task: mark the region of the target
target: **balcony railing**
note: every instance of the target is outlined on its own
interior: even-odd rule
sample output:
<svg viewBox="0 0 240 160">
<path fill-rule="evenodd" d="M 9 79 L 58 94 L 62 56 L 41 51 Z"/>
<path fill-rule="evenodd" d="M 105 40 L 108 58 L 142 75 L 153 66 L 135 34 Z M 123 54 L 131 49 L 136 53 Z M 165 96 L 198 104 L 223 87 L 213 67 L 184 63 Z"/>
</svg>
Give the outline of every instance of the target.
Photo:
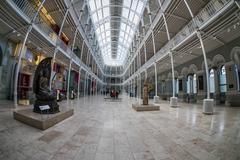
<svg viewBox="0 0 240 160">
<path fill-rule="evenodd" d="M 182 30 L 178 32 L 178 34 L 173 37 L 167 44 L 158 51 L 156 55 L 155 55 L 140 68 L 139 69 L 137 72 L 140 73 L 150 66 L 157 60 L 159 60 L 159 58 L 163 56 L 171 50 L 169 49 L 172 49 L 188 38 L 189 38 L 189 36 L 195 32 L 197 28 L 200 28 L 205 24 L 231 2 L 234 2 L 231 0 L 212 0 L 199 12 L 197 16 L 186 25 Z M 134 76 L 135 75 L 133 75 L 128 78 L 129 79 Z"/>
<path fill-rule="evenodd" d="M 42 19 L 41 15 L 38 15 L 34 24 L 46 37 L 50 38 L 55 45 L 60 47 L 65 53 L 77 63 L 80 65 L 93 76 L 98 79 L 99 82 L 101 80 L 92 72 L 90 68 L 85 65 L 75 54 L 58 36 L 46 22 Z M 38 8 L 36 4 L 29 2 L 31 1 L 25 0 L 7 0 L 12 4 L 26 17 L 31 21 L 32 20 L 36 13 Z"/>
<path fill-rule="evenodd" d="M 33 4 L 28 1 L 20 0 L 12 0 L 12 3 L 13 1 L 15 5 L 19 8 L 22 13 L 23 13 L 28 17 L 29 17 L 30 20 L 33 19 L 34 16 L 37 10 L 37 6 Z"/>
<path fill-rule="evenodd" d="M 225 6 L 230 2 L 232 1 L 230 0 L 212 0 L 204 7 L 202 11 L 200 11 L 198 15 L 185 26 L 182 30 L 178 32 L 178 34 L 173 37 L 164 47 L 159 50 L 157 55 L 159 56 L 159 54 L 164 54 L 168 52 L 169 52 L 169 50 L 175 47 L 185 40 L 186 39 L 192 34 L 196 31 L 197 28 L 201 28 L 204 24 L 214 16 Z M 151 58 L 155 59 L 158 57 L 153 57 Z"/>
<path fill-rule="evenodd" d="M 202 25 L 208 20 L 212 17 L 227 4 L 232 0 L 212 0 L 214 1 L 210 1 L 207 5 L 196 17 L 196 22 L 199 27 Z"/>
<path fill-rule="evenodd" d="M 181 42 L 191 35 L 195 30 L 196 32 L 196 28 L 202 28 L 200 27 L 204 24 L 219 12 L 222 8 L 228 4 L 231 0 L 212 0 L 204 7 L 202 11 L 200 11 L 198 15 L 185 26 L 169 43 L 172 44 L 168 46 L 171 47 L 166 50 L 168 50 L 173 47 L 178 45 Z"/>
<path fill-rule="evenodd" d="M 38 6 L 35 4 L 29 1 L 25 0 L 9 0 L 9 1 L 14 3 L 17 8 L 22 12 L 22 14 L 29 18 L 29 21 L 31 21 L 34 17 L 38 9 Z M 51 27 L 47 25 L 45 21 L 44 21 L 40 15 L 39 14 L 35 20 L 34 24 L 41 30 L 43 34 L 49 37 L 53 42 L 54 43 L 56 43 L 57 38 L 57 34 L 53 31 Z"/>
</svg>

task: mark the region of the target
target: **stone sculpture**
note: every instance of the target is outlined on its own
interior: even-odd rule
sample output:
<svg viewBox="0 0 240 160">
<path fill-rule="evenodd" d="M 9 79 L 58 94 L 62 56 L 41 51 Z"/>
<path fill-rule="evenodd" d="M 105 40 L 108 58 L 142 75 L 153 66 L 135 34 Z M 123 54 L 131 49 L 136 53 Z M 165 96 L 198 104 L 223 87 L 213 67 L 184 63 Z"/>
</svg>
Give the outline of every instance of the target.
<svg viewBox="0 0 240 160">
<path fill-rule="evenodd" d="M 143 89 L 143 105 L 148 105 L 148 85 L 145 81 Z"/>
<path fill-rule="evenodd" d="M 33 111 L 37 113 L 49 113 L 51 114 L 59 112 L 59 105 L 57 104 L 56 95 L 54 92 L 49 89 L 49 85 L 51 74 L 51 62 L 52 58 L 50 57 L 48 58 L 46 58 L 39 63 L 35 72 L 33 84 L 33 91 L 36 95 L 36 101 L 35 99 L 34 107 Z M 43 105 L 47 105 L 51 108 L 50 109 L 43 111 L 40 110 L 39 106 L 45 106 Z"/>
</svg>

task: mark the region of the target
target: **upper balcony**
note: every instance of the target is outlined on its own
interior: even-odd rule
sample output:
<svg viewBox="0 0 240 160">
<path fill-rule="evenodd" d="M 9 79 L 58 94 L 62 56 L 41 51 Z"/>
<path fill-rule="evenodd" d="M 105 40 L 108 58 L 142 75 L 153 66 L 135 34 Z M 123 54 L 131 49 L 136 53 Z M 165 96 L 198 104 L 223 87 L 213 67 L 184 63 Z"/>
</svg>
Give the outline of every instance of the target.
<svg viewBox="0 0 240 160">
<path fill-rule="evenodd" d="M 51 23 L 45 18 L 49 15 L 42 15 L 45 13 L 46 9 L 42 11 L 40 15 L 38 15 L 34 23 L 33 24 L 33 29 L 31 33 L 30 32 L 29 41 L 30 41 L 40 48 L 44 48 L 45 50 L 49 51 L 48 56 L 53 56 L 54 48 L 57 47 L 58 51 L 61 51 L 59 53 L 63 54 L 65 56 L 60 56 L 60 62 L 62 57 L 67 59 L 68 60 L 72 59 L 72 60 L 76 65 L 81 66 L 83 70 L 84 70 L 94 77 L 100 81 L 100 80 L 91 69 L 90 67 L 83 63 L 80 59 L 73 51 L 69 46 L 73 46 L 71 44 L 67 45 L 65 41 L 63 41 L 62 36 L 62 34 L 60 38 L 58 35 L 51 25 Z M 4 8 L 9 9 L 14 9 L 15 12 L 11 12 L 12 15 L 8 15 L 9 22 L 12 21 L 12 26 L 13 26 L 19 23 L 19 27 L 23 28 L 31 24 L 31 21 L 35 14 L 39 5 L 41 5 L 34 2 L 25 0 L 7 0 L 6 2 L 1 4 L 7 6 Z M 11 19 L 14 15 L 16 18 L 16 12 L 19 18 L 15 21 Z M 25 35 L 26 31 L 27 30 L 21 30 L 22 35 Z M 18 30 L 18 27 L 14 29 Z M 6 11 L 3 13 L 6 14 Z"/>
<path fill-rule="evenodd" d="M 239 11 L 233 0 L 212 0 L 206 5 L 199 12 L 195 14 L 194 18 L 189 21 L 186 26 L 181 29 L 175 36 L 171 36 L 171 40 L 163 45 L 158 51 L 155 55 L 154 55 L 144 64 L 137 70 L 137 73 L 141 73 L 145 70 L 152 66 L 156 61 L 159 69 L 161 67 L 161 71 L 169 69 L 169 65 L 170 61 L 168 55 L 170 51 L 174 51 L 173 56 L 174 54 L 174 61 L 175 65 L 179 65 L 184 63 L 192 59 L 202 55 L 201 48 L 197 48 L 199 45 L 199 41 L 196 34 L 197 30 L 201 31 L 204 41 L 210 37 L 216 40 L 216 36 L 228 25 L 230 26 L 237 22 L 237 16 L 239 13 Z M 214 45 L 206 44 L 206 48 L 208 52 L 209 51 L 221 45 L 220 42 L 217 46 L 216 42 L 211 42 Z M 227 41 L 231 41 L 233 37 L 231 38 L 229 37 Z M 136 76 L 137 75 L 132 75 L 129 79 Z M 190 54 L 194 52 L 197 54 Z M 170 23 L 172 22 L 166 21 Z M 127 71 L 126 74 L 127 77 Z"/>
</svg>

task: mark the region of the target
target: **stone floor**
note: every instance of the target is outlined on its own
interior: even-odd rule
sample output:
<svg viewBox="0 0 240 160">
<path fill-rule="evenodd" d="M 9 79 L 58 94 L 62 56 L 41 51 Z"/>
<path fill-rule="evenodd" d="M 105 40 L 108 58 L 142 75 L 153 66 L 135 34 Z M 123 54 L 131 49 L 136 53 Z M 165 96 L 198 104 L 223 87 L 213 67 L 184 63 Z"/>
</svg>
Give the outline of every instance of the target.
<svg viewBox="0 0 240 160">
<path fill-rule="evenodd" d="M 75 108 L 75 112 L 74 116 L 45 131 L 41 131 L 21 123 L 12 118 L 12 111 L 11 104 L 7 103 L 0 105 L 0 160 L 28 160 L 32 159 L 37 160 L 131 160 L 194 160 L 198 159 L 205 160 L 218 160 L 216 159 L 229 160 L 240 159 L 240 108 L 222 107 L 215 107 L 215 111 L 214 115 L 205 115 L 201 113 L 201 105 L 180 104 L 180 108 L 173 108 L 169 107 L 168 102 L 161 102 L 161 107 L 160 111 L 144 112 L 137 112 L 132 109 L 131 104 L 137 100 L 124 97 L 122 102 L 114 102 L 104 101 L 102 96 L 97 96 L 93 97 L 82 98 L 78 101 L 64 102 L 67 105 Z"/>
</svg>

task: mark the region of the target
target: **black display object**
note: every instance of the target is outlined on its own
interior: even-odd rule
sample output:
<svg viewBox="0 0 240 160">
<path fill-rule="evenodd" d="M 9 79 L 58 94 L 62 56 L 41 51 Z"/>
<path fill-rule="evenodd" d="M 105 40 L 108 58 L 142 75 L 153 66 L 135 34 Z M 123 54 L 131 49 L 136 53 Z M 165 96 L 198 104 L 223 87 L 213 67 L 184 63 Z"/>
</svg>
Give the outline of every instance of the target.
<svg viewBox="0 0 240 160">
<path fill-rule="evenodd" d="M 52 58 L 50 57 L 44 59 L 39 63 L 35 72 L 33 84 L 33 92 L 35 93 L 36 97 L 35 104 L 34 102 L 34 107 L 33 111 L 37 113 L 44 113 L 44 114 L 48 113 L 53 114 L 59 112 L 59 105 L 57 104 L 56 95 L 54 92 L 49 89 L 49 85 L 51 74 L 51 62 Z M 43 105 L 47 105 L 51 108 L 50 109 L 42 111 L 41 111 L 39 106 L 45 106 Z"/>
</svg>

